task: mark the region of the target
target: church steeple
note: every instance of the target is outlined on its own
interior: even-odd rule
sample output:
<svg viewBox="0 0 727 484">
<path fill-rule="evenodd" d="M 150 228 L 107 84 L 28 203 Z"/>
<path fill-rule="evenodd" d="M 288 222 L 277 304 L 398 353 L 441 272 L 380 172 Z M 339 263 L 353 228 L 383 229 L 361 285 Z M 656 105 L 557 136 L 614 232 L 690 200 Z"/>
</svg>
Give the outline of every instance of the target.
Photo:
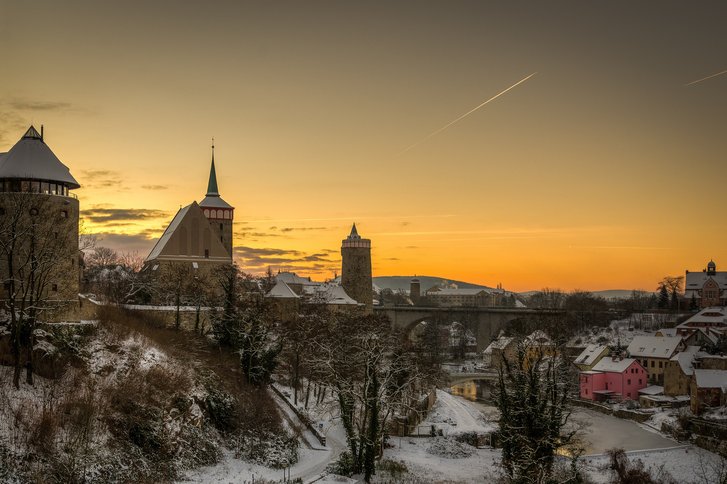
<svg viewBox="0 0 727 484">
<path fill-rule="evenodd" d="M 212 143 L 212 159 L 211 164 L 210 175 L 208 184 L 208 188 L 206 196 L 215 196 L 219 197 L 218 185 L 217 184 L 216 173 L 214 159 L 214 137 Z"/>
<path fill-rule="evenodd" d="M 229 255 L 232 256 L 233 252 L 233 235 L 232 228 L 234 217 L 234 208 L 225 201 L 220 195 L 217 181 L 214 154 L 214 137 L 212 140 L 212 155 L 210 173 L 207 192 L 205 198 L 198 204 L 202 209 L 205 216 L 210 222 L 210 227 L 223 244 Z"/>
</svg>

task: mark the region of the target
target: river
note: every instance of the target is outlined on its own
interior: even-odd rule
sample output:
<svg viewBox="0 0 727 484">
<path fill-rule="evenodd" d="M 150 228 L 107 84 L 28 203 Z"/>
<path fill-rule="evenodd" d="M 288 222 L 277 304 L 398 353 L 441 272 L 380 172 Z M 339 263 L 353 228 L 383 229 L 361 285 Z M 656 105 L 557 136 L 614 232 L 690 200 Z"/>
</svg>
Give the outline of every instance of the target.
<svg viewBox="0 0 727 484">
<path fill-rule="evenodd" d="M 664 436 L 644 425 L 628 420 L 618 418 L 580 407 L 574 407 L 568 424 L 579 430 L 577 435 L 586 455 L 601 454 L 612 448 L 622 448 L 627 451 L 661 449 L 677 446 L 679 443 Z M 492 388 L 489 381 L 466 381 L 450 388 L 452 394 L 469 402 L 487 416 L 491 418 L 499 412 L 490 401 Z"/>
</svg>

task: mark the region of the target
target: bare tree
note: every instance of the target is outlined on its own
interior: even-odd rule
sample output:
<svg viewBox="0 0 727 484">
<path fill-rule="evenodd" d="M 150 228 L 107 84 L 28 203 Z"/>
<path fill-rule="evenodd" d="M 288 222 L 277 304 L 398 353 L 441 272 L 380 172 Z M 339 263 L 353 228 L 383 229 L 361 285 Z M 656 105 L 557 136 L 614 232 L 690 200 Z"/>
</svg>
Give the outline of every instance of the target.
<svg viewBox="0 0 727 484">
<path fill-rule="evenodd" d="M 405 415 L 414 408 L 424 382 L 413 355 L 401 351 L 401 337 L 393 331 L 387 318 L 370 314 L 333 313 L 326 337 L 316 342 L 316 349 L 312 363 L 316 366 L 319 376 L 335 389 L 342 422 L 346 433 L 352 473 L 363 472 L 368 483 L 375 471 L 375 460 L 382 450 L 384 430 L 389 419 L 395 414 Z"/>
<path fill-rule="evenodd" d="M 77 291 L 70 291 L 74 284 L 63 287 L 63 281 L 77 281 L 79 255 L 77 227 L 72 217 L 68 217 L 49 196 L 39 194 L 5 193 L 2 199 L 0 223 L 0 273 L 5 291 L 4 304 L 10 320 L 11 344 L 15 365 L 13 384 L 19 389 L 22 355 L 26 352 L 26 382 L 33 385 L 33 350 L 35 343 L 35 326 L 37 320 L 43 313 L 77 301 Z"/>
</svg>

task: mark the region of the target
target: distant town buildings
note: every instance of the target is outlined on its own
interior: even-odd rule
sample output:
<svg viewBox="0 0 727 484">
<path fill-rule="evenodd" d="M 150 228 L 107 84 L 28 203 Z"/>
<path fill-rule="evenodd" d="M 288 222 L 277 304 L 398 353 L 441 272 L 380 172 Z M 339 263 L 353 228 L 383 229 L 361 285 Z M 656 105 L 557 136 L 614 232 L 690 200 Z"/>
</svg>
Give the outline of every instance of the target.
<svg viewBox="0 0 727 484">
<path fill-rule="evenodd" d="M 685 292 L 684 297 L 688 305 L 694 303 L 697 308 L 706 308 L 712 306 L 723 306 L 727 305 L 727 272 L 724 271 L 718 272 L 715 261 L 710 260 L 706 268 L 700 272 L 691 272 L 687 270 L 685 276 Z"/>
</svg>

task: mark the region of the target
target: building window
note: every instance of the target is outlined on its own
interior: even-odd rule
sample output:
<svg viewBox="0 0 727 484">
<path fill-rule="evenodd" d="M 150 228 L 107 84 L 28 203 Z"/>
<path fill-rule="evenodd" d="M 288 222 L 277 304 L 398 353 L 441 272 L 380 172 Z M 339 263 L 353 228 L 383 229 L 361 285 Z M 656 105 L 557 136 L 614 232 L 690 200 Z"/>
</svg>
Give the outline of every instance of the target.
<svg viewBox="0 0 727 484">
<path fill-rule="evenodd" d="M 222 232 L 223 228 L 223 223 L 220 223 L 219 226 L 219 227 Z"/>
<path fill-rule="evenodd" d="M 57 292 L 58 288 L 57 284 L 52 284 L 52 290 L 53 292 Z"/>
<path fill-rule="evenodd" d="M 66 210 L 61 210 L 60 214 L 61 218 L 68 218 L 68 211 Z"/>
<path fill-rule="evenodd" d="M 205 249 L 204 253 L 205 257 L 205 258 L 209 258 L 209 249 Z"/>
<path fill-rule="evenodd" d="M 638 381 L 639 385 L 642 385 L 642 379 L 639 379 Z"/>
<path fill-rule="evenodd" d="M 631 385 L 631 379 L 627 379 L 627 385 Z"/>
<path fill-rule="evenodd" d="M 663 367 L 663 362 L 660 361 L 658 367 L 661 368 Z"/>
<path fill-rule="evenodd" d="M 652 360 L 651 363 L 651 367 L 654 368 L 655 366 L 655 361 Z"/>
</svg>

